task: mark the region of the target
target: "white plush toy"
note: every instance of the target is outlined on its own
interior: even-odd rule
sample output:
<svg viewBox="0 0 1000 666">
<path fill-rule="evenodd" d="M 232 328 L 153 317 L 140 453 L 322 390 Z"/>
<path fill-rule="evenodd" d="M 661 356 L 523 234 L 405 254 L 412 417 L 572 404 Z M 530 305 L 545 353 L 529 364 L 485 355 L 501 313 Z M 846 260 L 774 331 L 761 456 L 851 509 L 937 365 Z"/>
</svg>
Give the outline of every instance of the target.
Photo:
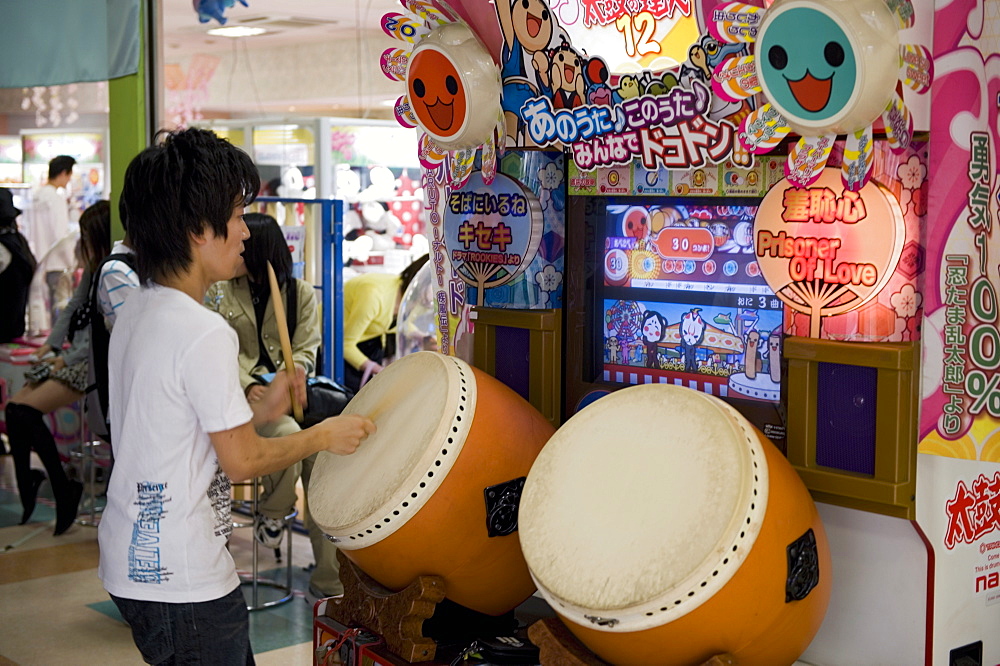
<svg viewBox="0 0 1000 666">
<path fill-rule="evenodd" d="M 280 180 L 280 184 L 276 189 L 277 196 L 283 198 L 308 199 L 314 199 L 316 195 L 316 187 L 305 188 L 304 179 L 301 170 L 294 166 L 289 166 L 282 169 Z M 280 205 L 276 207 L 276 218 L 279 225 L 285 225 L 286 205 Z"/>
<path fill-rule="evenodd" d="M 373 250 L 380 251 L 395 249 L 396 243 L 392 238 L 402 231 L 402 224 L 396 216 L 384 208 L 382 204 L 373 201 L 361 204 L 361 214 L 365 229 L 365 235 L 371 237 L 373 241 Z"/>
</svg>

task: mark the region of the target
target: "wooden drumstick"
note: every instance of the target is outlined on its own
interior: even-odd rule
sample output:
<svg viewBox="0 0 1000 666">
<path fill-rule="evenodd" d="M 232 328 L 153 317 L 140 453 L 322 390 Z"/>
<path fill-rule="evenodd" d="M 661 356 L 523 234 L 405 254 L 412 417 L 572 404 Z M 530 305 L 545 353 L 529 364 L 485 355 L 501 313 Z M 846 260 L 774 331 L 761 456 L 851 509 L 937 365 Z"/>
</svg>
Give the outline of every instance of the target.
<svg viewBox="0 0 1000 666">
<path fill-rule="evenodd" d="M 295 420 L 301 422 L 303 418 L 303 410 L 296 397 L 294 384 L 296 380 L 296 372 L 293 360 L 291 343 L 288 328 L 284 305 L 281 299 L 280 290 L 274 269 L 269 260 L 267 264 L 271 293 L 285 368 L 288 377 L 291 402 Z M 289 284 L 288 288 L 295 288 L 294 284 Z"/>
</svg>

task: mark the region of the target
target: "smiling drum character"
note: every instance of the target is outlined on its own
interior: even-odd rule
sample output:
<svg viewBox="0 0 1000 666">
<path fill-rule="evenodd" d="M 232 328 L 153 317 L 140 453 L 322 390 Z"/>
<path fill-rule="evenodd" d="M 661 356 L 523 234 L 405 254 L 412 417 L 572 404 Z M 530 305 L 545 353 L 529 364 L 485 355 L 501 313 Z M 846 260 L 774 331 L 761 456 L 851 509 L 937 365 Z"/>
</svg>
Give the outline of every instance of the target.
<svg viewBox="0 0 1000 666">
<path fill-rule="evenodd" d="M 415 114 L 421 125 L 436 138 L 451 139 L 459 133 L 465 124 L 468 113 L 466 91 L 457 69 L 448 56 L 435 48 L 424 48 L 413 57 L 407 79 L 408 92 Z"/>
<path fill-rule="evenodd" d="M 854 50 L 842 27 L 829 16 L 812 8 L 802 7 L 789 10 L 775 20 L 770 34 L 773 38 L 761 44 L 762 60 L 761 66 L 774 100 L 797 116 L 815 120 L 834 116 L 845 108 L 853 94 L 858 73 Z"/>
<path fill-rule="evenodd" d="M 898 73 L 898 38 L 891 14 L 882 2 L 865 2 L 861 0 L 838 0 L 823 6 L 806 0 L 779 0 L 768 10 L 758 34 L 755 63 L 758 78 L 766 96 L 794 130 L 805 136 L 853 131 L 870 123 L 885 109 L 894 94 Z"/>
</svg>

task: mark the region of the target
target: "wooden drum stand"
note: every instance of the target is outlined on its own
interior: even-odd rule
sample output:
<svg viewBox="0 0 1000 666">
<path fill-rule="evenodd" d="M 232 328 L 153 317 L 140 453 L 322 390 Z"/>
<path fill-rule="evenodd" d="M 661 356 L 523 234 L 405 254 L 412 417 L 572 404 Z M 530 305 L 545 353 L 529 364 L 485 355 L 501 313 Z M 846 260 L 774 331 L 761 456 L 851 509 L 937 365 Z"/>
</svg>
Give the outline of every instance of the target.
<svg viewBox="0 0 1000 666">
<path fill-rule="evenodd" d="M 444 581 L 438 576 L 420 576 L 411 584 L 399 592 L 393 592 L 372 579 L 338 551 L 337 556 L 340 566 L 340 577 L 344 587 L 344 596 L 330 599 L 326 606 L 325 615 L 346 626 L 360 625 L 381 636 L 390 651 L 410 663 L 434 660 L 437 644 L 422 634 L 423 622 L 432 616 L 436 607 L 445 597 Z"/>
</svg>

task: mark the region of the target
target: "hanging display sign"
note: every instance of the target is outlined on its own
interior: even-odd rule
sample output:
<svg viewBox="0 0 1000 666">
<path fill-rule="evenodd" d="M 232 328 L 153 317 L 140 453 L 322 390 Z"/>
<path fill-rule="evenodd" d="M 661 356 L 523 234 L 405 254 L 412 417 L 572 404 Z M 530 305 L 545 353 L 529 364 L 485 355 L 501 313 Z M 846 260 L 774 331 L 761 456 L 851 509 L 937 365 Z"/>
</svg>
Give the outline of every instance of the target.
<svg viewBox="0 0 1000 666">
<path fill-rule="evenodd" d="M 385 50 L 380 57 L 380 67 L 386 78 L 406 83 L 406 93 L 397 100 L 394 109 L 397 121 L 406 128 L 420 127 L 418 155 L 422 166 L 429 171 L 438 172 L 437 179 L 456 188 L 461 186 L 472 172 L 477 153 L 481 149 L 482 170 L 487 180 L 491 180 L 496 171 L 497 152 L 505 143 L 499 106 L 500 82 L 496 64 L 477 34 L 452 10 L 433 5 L 427 0 L 400 0 L 407 13 L 391 12 L 382 17 L 382 29 L 389 36 L 401 42 L 415 45 L 410 52 L 396 47 Z"/>
<path fill-rule="evenodd" d="M 307 127 L 295 125 L 275 125 L 273 126 L 258 126 L 253 129 L 253 147 L 254 159 L 257 164 L 284 166 L 290 165 L 311 166 L 315 164 L 314 148 L 315 140 L 312 130 Z"/>
<path fill-rule="evenodd" d="M 710 167 L 731 158 L 744 167 L 753 161 L 736 139 L 736 126 L 754 102 L 721 100 L 712 93 L 712 68 L 718 63 L 747 53 L 745 45 L 723 45 L 708 34 L 699 37 L 695 5 L 686 0 L 643 0 L 613 3 L 582 0 L 553 2 L 501 0 L 495 3 L 504 39 L 501 61 L 504 118 L 510 145 L 567 147 L 580 171 L 638 163 L 648 170 Z"/>
<path fill-rule="evenodd" d="M 0 164 L 15 164 L 20 165 L 22 162 L 22 147 L 20 137 L 12 135 L 13 136 L 0 136 Z"/>
<path fill-rule="evenodd" d="M 476 305 L 484 306 L 486 289 L 509 283 L 523 273 L 534 258 L 541 238 L 542 224 L 541 207 L 536 197 L 513 179 L 500 173 L 488 186 L 479 172 L 474 172 L 462 190 L 452 191 L 446 204 L 444 218 L 444 237 L 448 258 L 459 277 L 470 287 L 475 289 Z"/>
<path fill-rule="evenodd" d="M 810 187 L 798 188 L 786 180 L 772 188 L 762 202 L 754 222 L 754 248 L 764 278 L 775 293 L 789 307 L 810 317 L 810 337 L 819 337 L 821 317 L 840 314 L 859 308 L 877 295 L 891 278 L 901 255 L 905 237 L 902 211 L 892 195 L 870 181 L 859 193 L 844 189 L 837 169 L 826 169 Z"/>
<path fill-rule="evenodd" d="M 23 150 L 23 159 L 25 164 L 46 164 L 53 158 L 59 155 L 69 155 L 82 163 L 98 163 L 103 161 L 104 155 L 104 138 L 102 134 L 95 132 L 42 132 L 21 134 Z"/>
</svg>

